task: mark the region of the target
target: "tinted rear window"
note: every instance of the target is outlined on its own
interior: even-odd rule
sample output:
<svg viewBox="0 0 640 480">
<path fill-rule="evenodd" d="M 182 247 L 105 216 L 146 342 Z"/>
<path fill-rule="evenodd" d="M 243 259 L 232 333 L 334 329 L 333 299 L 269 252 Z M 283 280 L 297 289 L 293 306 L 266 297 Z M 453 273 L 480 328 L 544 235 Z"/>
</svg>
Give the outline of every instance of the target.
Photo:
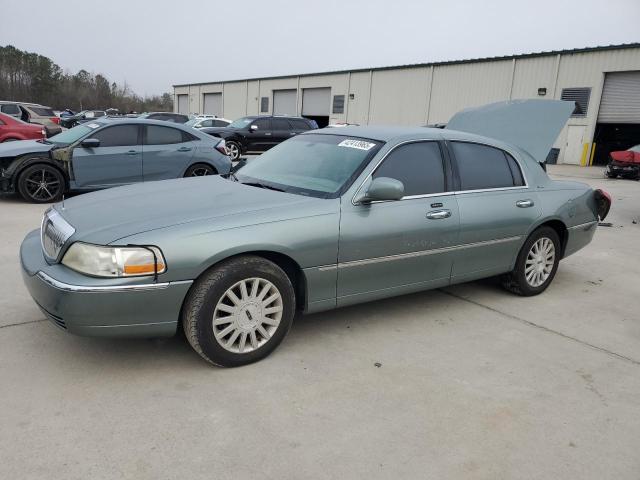
<svg viewBox="0 0 640 480">
<path fill-rule="evenodd" d="M 309 124 L 303 120 L 297 119 L 289 119 L 289 123 L 292 125 L 293 129 L 300 130 L 310 130 L 311 128 Z"/>
<path fill-rule="evenodd" d="M 150 145 L 160 145 L 181 143 L 184 141 L 183 132 L 180 130 L 175 128 L 150 125 L 146 127 L 147 131 L 145 144 Z"/>
<path fill-rule="evenodd" d="M 276 118 L 272 119 L 272 129 L 275 130 L 290 130 L 289 122 L 285 119 L 279 119 Z"/>
<path fill-rule="evenodd" d="M 50 108 L 42 107 L 38 107 L 28 106 L 27 108 L 35 113 L 40 116 L 51 117 L 52 117 L 56 116 L 52 109 Z"/>
<path fill-rule="evenodd" d="M 451 142 L 459 172 L 461 184 L 461 190 L 476 190 L 496 188 L 505 188 L 523 185 L 522 175 L 515 161 L 502 150 L 485 145 L 460 142 Z M 512 174 L 511 160 L 516 168 Z"/>
<path fill-rule="evenodd" d="M 0 105 L 0 111 L 7 114 L 20 114 L 20 110 L 18 106 L 14 104 L 3 104 L 5 105 Z"/>
</svg>

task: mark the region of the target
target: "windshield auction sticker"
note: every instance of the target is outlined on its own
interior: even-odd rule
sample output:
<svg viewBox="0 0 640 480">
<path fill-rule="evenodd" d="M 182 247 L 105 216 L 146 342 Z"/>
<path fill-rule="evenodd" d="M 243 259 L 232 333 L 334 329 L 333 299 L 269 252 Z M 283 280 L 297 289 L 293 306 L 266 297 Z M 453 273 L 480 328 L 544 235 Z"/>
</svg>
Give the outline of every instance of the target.
<svg viewBox="0 0 640 480">
<path fill-rule="evenodd" d="M 375 146 L 375 143 L 372 143 L 360 140 L 350 139 L 346 139 L 339 143 L 338 146 L 346 147 L 350 148 L 354 148 L 367 151 L 371 149 Z"/>
<path fill-rule="evenodd" d="M 95 123 L 91 123 L 86 125 L 88 128 L 95 129 L 99 127 L 100 125 Z"/>
</svg>

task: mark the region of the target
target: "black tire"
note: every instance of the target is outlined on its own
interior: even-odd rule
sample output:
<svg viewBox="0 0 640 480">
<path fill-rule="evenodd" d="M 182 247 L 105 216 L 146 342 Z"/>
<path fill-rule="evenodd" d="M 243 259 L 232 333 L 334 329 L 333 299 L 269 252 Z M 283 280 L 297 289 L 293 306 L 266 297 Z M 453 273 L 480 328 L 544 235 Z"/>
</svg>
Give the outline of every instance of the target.
<svg viewBox="0 0 640 480">
<path fill-rule="evenodd" d="M 613 179 L 617 178 L 617 174 L 612 173 L 610 172 L 606 172 L 606 176 L 609 178 Z"/>
<path fill-rule="evenodd" d="M 183 177 L 203 176 L 212 175 L 218 174 L 215 168 L 210 165 L 206 164 L 194 164 L 187 169 Z"/>
<path fill-rule="evenodd" d="M 18 190 L 21 196 L 26 200 L 33 203 L 49 203 L 57 201 L 61 199 L 66 187 L 64 176 L 59 170 L 51 165 L 41 163 L 30 166 L 20 173 L 17 183 Z"/>
<path fill-rule="evenodd" d="M 295 314 L 296 302 L 294 289 L 289 278 L 283 270 L 275 264 L 261 257 L 248 255 L 233 258 L 223 262 L 206 272 L 194 283 L 183 306 L 182 319 L 184 332 L 191 346 L 199 355 L 212 364 L 223 367 L 235 367 L 255 362 L 269 355 L 282 341 L 290 329 Z M 279 313 L 268 313 L 275 316 L 281 315 L 277 326 L 266 326 L 273 329 L 268 338 L 260 333 L 252 323 L 257 323 L 263 328 L 266 324 L 255 322 L 250 313 L 258 301 L 254 295 L 254 291 L 262 293 L 262 287 L 270 288 L 264 296 L 265 301 L 273 296 L 272 292 L 277 292 L 280 296 L 273 305 L 281 309 Z M 256 279 L 261 280 L 256 288 L 247 289 L 243 292 L 238 284 L 245 281 L 253 283 Z M 241 303 L 232 305 L 225 303 L 229 290 L 232 290 Z M 236 309 L 236 313 L 229 313 L 227 317 L 218 317 L 221 307 Z M 249 344 L 255 339 L 256 347 L 242 343 L 242 335 Z M 266 317 L 260 314 L 267 310 L 260 310 L 256 315 L 257 319 Z M 234 319 L 226 323 L 225 318 Z M 230 328 L 229 334 L 223 333 Z M 253 328 L 253 339 L 250 333 Z M 247 347 L 250 351 L 244 352 Z"/>
<path fill-rule="evenodd" d="M 561 243 L 558 234 L 553 228 L 544 226 L 535 230 L 527 239 L 519 252 L 514 270 L 508 274 L 504 275 L 502 279 L 502 284 L 504 288 L 518 295 L 525 296 L 533 296 L 542 293 L 551 283 L 557 271 L 561 254 Z M 546 243 L 542 239 L 546 239 L 553 244 L 553 263 L 549 270 L 545 267 L 544 260 L 540 261 L 529 258 L 530 253 L 535 258 L 532 248 L 537 242 Z M 531 269 L 542 268 L 541 275 L 549 275 L 539 285 L 534 281 L 529 281 L 527 277 L 527 261 L 533 262 L 529 264 Z M 533 272 L 534 277 L 537 273 Z"/>
<path fill-rule="evenodd" d="M 12 138 L 8 138 L 4 140 L 3 139 L 3 143 L 17 141 L 20 139 Z"/>
<path fill-rule="evenodd" d="M 232 161 L 236 161 L 240 159 L 242 152 L 242 151 L 241 147 L 239 143 L 235 141 L 226 141 L 225 143 L 227 151 L 229 156 Z"/>
</svg>

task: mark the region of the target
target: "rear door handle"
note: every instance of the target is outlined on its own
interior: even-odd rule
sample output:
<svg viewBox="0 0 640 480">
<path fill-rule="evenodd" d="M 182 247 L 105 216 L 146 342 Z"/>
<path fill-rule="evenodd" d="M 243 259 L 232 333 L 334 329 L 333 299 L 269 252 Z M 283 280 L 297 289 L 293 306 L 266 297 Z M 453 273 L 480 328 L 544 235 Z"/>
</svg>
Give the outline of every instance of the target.
<svg viewBox="0 0 640 480">
<path fill-rule="evenodd" d="M 130 150 L 125 153 L 128 155 L 137 155 L 139 152 L 135 150 Z"/>
<path fill-rule="evenodd" d="M 182 147 L 177 150 L 179 152 L 187 152 L 192 150 L 192 148 L 188 147 Z"/>
<path fill-rule="evenodd" d="M 271 136 L 271 133 L 269 132 L 265 132 L 265 134 L 263 135 L 267 136 Z"/>
<path fill-rule="evenodd" d="M 534 206 L 534 202 L 532 200 L 528 199 L 524 200 L 520 200 L 516 202 L 516 206 L 520 208 L 528 208 Z"/>
<path fill-rule="evenodd" d="M 296 132 L 290 132 L 290 135 L 295 135 L 298 133 Z"/>
<path fill-rule="evenodd" d="M 435 211 L 431 211 L 426 214 L 426 218 L 431 219 L 442 219 L 446 218 L 451 217 L 452 214 L 450 210 L 433 210 Z"/>
</svg>

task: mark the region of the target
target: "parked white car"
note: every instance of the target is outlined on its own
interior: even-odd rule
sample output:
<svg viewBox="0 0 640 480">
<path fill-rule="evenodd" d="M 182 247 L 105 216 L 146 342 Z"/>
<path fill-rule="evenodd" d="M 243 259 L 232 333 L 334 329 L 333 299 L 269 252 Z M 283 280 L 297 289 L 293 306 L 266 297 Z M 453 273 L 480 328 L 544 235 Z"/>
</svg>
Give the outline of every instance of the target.
<svg viewBox="0 0 640 480">
<path fill-rule="evenodd" d="M 208 127 L 225 127 L 229 125 L 231 121 L 227 119 L 218 117 L 211 115 L 200 115 L 188 121 L 185 125 L 190 126 L 197 129 Z"/>
</svg>

